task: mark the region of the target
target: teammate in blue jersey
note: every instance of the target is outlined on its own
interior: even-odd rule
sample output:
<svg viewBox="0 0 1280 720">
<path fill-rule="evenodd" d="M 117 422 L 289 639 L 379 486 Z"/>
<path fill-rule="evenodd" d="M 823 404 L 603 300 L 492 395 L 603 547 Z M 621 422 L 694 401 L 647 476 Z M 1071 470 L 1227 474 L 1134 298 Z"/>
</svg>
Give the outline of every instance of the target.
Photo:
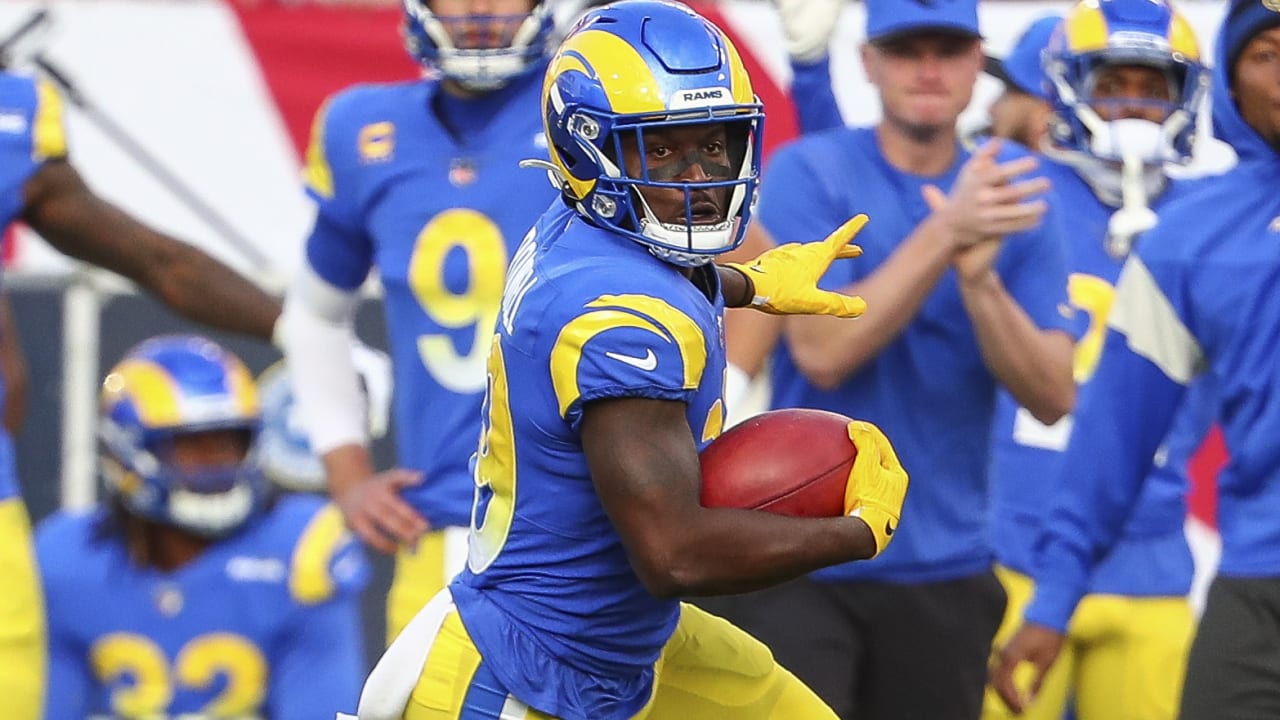
<svg viewBox="0 0 1280 720">
<path fill-rule="evenodd" d="M 388 641 L 461 568 L 473 489 L 468 464 L 478 436 L 488 342 L 494 327 L 506 269 L 516 246 L 557 194 L 540 173 L 518 168 L 520 159 L 547 157 L 538 104 L 552 21 L 546 4 L 529 0 L 406 0 L 404 32 L 409 53 L 430 71 L 426 79 L 396 84 L 355 86 L 332 97 L 318 113 L 307 158 L 306 187 L 319 209 L 306 246 L 306 263 L 286 298 L 285 346 L 294 387 L 313 445 L 324 461 L 330 493 L 357 534 L 375 549 L 397 553 L 395 577 L 388 601 Z M 394 375 L 394 419 L 397 430 L 398 468 L 375 474 L 369 452 L 356 375 L 345 348 L 360 289 L 371 269 L 381 281 Z"/>
<path fill-rule="evenodd" d="M 266 339 L 271 337 L 280 304 L 226 266 L 197 249 L 147 227 L 90 191 L 68 159 L 61 98 L 49 83 L 0 69 L 0 114 L 5 119 L 0 132 L 0 230 L 16 219 L 26 223 L 60 252 L 123 275 L 189 320 Z M 6 717 L 16 720 L 40 719 L 45 667 L 44 629 L 28 516 L 19 496 L 10 435 L 0 431 L 0 576 L 7 578 L 6 591 L 0 594 L 0 697 L 4 698 Z"/>
<path fill-rule="evenodd" d="M 916 482 L 905 509 L 910 522 L 896 535 L 894 546 L 874 563 L 830 567 L 802 580 L 731 601 L 726 617 L 766 642 L 778 658 L 846 718 L 976 717 L 980 714 L 990 644 L 1004 610 L 1004 594 L 992 572 L 992 556 L 986 529 L 988 449 L 997 387 L 1003 384 L 1042 419 L 1053 421 L 1071 408 L 1070 337 L 1059 309 L 1067 301 L 1063 239 L 1044 179 L 1031 176 L 1037 161 L 1011 143 L 993 142 L 974 151 L 959 142 L 955 126 L 984 64 L 974 2 L 871 1 L 862 63 L 880 95 L 885 119 L 873 128 L 839 128 L 806 136 L 775 154 L 762 186 L 760 218 L 778 243 L 807 239 L 854 208 L 866 208 L 875 221 L 864 232 L 867 262 L 837 263 L 823 278 L 822 287 L 873 297 L 872 309 L 856 323 L 838 324 L 823 318 L 788 318 L 772 371 L 774 407 L 816 407 L 868 417 L 893 438 Z"/>
<path fill-rule="evenodd" d="M 764 646 L 720 619 L 679 602 L 679 596 L 735 592 L 775 583 L 823 565 L 874 556 L 889 543 L 908 481 L 885 437 L 869 423 L 853 422 L 848 430 L 859 451 L 847 491 L 848 518 L 799 519 L 755 511 L 701 508 L 697 452 L 721 433 L 724 360 L 721 319 L 726 304 L 777 313 L 818 312 L 854 318 L 866 307 L 859 298 L 817 290 L 816 280 L 834 258 L 857 255 L 848 243 L 867 218 L 847 220 L 822 243 L 782 246 L 743 266 L 719 267 L 710 261 L 739 244 L 749 219 L 759 168 L 761 110 L 737 51 L 719 29 L 680 4 L 634 0 L 592 10 L 570 31 L 547 71 L 542 104 L 551 151 L 547 169 L 564 193 L 520 246 L 511 267 L 489 356 L 485 419 L 475 470 L 476 493 L 467 567 L 396 639 L 364 685 L 359 718 L 550 718 L 604 720 L 631 718 L 831 718 L 831 711 L 773 660 Z"/>
<path fill-rule="evenodd" d="M 1085 585 L 1037 569 L 1035 547 L 1076 529 L 1053 521 L 1057 501 L 1091 506 L 1103 502 L 1081 492 L 1057 493 L 1058 486 L 1078 482 L 1072 468 L 1061 463 L 1072 425 L 1111 425 L 1113 418 L 1075 414 L 1050 427 L 1039 423 L 1004 392 L 998 401 L 991 465 L 993 543 L 1009 605 L 995 644 L 1004 651 L 994 670 L 982 717 L 1058 720 L 1070 704 L 1078 717 L 1174 718 L 1194 622 L 1188 597 L 1194 565 L 1184 533 L 1188 463 L 1212 419 L 1212 389 L 1200 382 L 1185 403 L 1123 527 L 1107 544 L 1097 540 Z M 1071 218 L 1069 298 L 1081 321 L 1075 354 L 1075 380 L 1085 384 L 1095 369 L 1120 267 L 1146 222 L 1154 222 L 1154 214 L 1181 201 L 1190 191 L 1188 183 L 1166 179 L 1165 164 L 1190 162 L 1196 114 L 1209 84 L 1193 30 L 1183 17 L 1160 0 L 1090 0 L 1075 6 L 1045 39 L 1047 82 L 1024 81 L 1048 89 L 1047 102 L 1053 107 L 1051 139 L 1043 169 Z M 1030 657 L 1037 667 L 1013 684 L 1017 662 Z M 1015 63 L 1018 75 L 1045 77 L 1036 51 L 1033 71 Z M 1108 494 L 1110 487 L 1095 484 L 1091 491 Z"/>
<path fill-rule="evenodd" d="M 1061 484 L 1048 522 L 1063 529 L 1046 537 L 1035 557 L 1037 570 L 1064 590 L 1026 620 L 1051 626 L 1087 590 L 1095 560 L 1125 534 L 1136 505 L 1143 500 L 1162 446 L 1199 378 L 1206 375 L 1218 388 L 1216 411 L 1231 459 L 1219 477 L 1218 516 L 1223 555 L 1190 651 L 1179 716 L 1185 720 L 1274 717 L 1280 710 L 1280 633 L 1274 620 L 1280 612 L 1280 550 L 1275 509 L 1280 502 L 1280 369 L 1273 352 L 1280 339 L 1280 300 L 1275 291 L 1280 269 L 1280 82 L 1280 13 L 1272 2 L 1236 0 L 1230 4 L 1215 46 L 1212 99 L 1215 134 L 1233 146 L 1240 160 L 1235 168 L 1161 210 L 1157 226 L 1144 235 L 1120 272 L 1096 371 L 1081 391 L 1080 416 L 1106 418 L 1108 422 L 1076 423 L 1063 461 L 1071 480 Z"/>
<path fill-rule="evenodd" d="M 368 575 L 360 546 L 344 529 L 340 512 L 315 497 L 287 496 L 272 503 L 251 449 L 260 419 L 253 379 L 238 357 L 198 336 L 166 336 L 148 340 L 128 352 L 103 381 L 99 430 L 102 446 L 101 471 L 110 495 L 107 503 L 87 513 L 60 512 L 46 519 L 37 530 L 37 549 L 46 595 L 50 656 L 47 720 L 82 720 L 86 718 L 229 717 L 313 720 L 355 705 L 363 656 L 357 596 Z"/>
</svg>

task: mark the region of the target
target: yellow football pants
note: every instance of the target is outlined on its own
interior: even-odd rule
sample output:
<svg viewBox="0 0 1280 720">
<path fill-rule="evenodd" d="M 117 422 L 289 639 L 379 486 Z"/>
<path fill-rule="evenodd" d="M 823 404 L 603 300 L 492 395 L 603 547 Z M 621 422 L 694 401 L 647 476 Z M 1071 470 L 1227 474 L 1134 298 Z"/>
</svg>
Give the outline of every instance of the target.
<svg viewBox="0 0 1280 720">
<path fill-rule="evenodd" d="M 387 624 L 386 642 L 388 646 L 421 608 L 425 605 L 462 569 L 466 562 L 467 528 L 451 527 L 425 534 L 413 551 L 402 549 L 397 553 L 393 579 L 386 604 Z"/>
<path fill-rule="evenodd" d="M 1189 647 L 1194 631 L 1194 617 L 1189 603 L 1185 597 L 1138 597 L 1094 594 L 1084 596 L 1069 624 L 1062 652 L 1044 679 L 1039 695 L 1021 716 L 1012 715 L 992 689 L 987 687 L 982 720 L 1004 720 L 1018 717 L 1024 720 L 1060 720 L 1069 703 L 1073 704 L 1078 718 L 1123 718 L 1127 720 L 1172 720 L 1176 717 Z M 994 642 L 997 649 L 1010 640 L 1020 624 L 1034 587 L 1029 577 L 997 565 L 996 572 L 1009 595 L 1006 614 Z M 1029 687 L 1032 668 L 1027 665 L 1017 670 L 1015 680 L 1022 689 Z"/>
<path fill-rule="evenodd" d="M 760 642 L 724 620 L 685 603 L 677 627 L 655 666 L 655 689 L 650 701 L 632 720 L 836 720 L 836 715 L 791 673 L 775 663 L 769 650 Z M 402 720 L 458 720 L 482 659 L 454 610 L 450 610 L 434 640 Z M 499 700 L 503 720 L 555 720 L 508 696 L 505 701 Z"/>
<path fill-rule="evenodd" d="M 43 594 L 37 571 L 30 520 L 19 496 L 0 501 L 0 577 L 5 585 L 0 592 L 0 706 L 4 707 L 3 717 L 7 720 L 38 720 L 42 718 L 47 660 Z"/>
</svg>

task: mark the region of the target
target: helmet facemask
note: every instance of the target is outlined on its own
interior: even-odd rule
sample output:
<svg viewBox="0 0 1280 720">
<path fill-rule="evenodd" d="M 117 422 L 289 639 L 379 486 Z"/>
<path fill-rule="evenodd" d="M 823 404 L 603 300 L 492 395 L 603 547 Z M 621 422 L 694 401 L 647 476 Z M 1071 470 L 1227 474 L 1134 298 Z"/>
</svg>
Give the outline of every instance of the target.
<svg viewBox="0 0 1280 720">
<path fill-rule="evenodd" d="M 590 198 L 578 207 L 592 220 L 647 245 L 658 258 L 685 267 L 701 266 L 740 244 L 755 198 L 759 172 L 758 148 L 762 121 L 757 110 L 731 106 L 722 111 L 711 109 L 660 117 L 614 117 L 611 122 L 582 109 L 572 116 L 567 126 L 580 151 L 589 154 L 600 171 Z M 665 142 L 670 133 L 697 133 L 705 127 L 704 137 L 723 143 L 723 153 L 700 149 L 668 150 L 668 159 L 653 160 L 654 142 Z M 632 172 L 626 172 L 622 159 L 629 153 L 639 160 Z M 694 180 L 680 180 L 687 175 L 702 176 Z M 680 193 L 668 195 L 665 203 L 658 193 Z M 662 212 L 674 203 L 676 212 Z"/>
<path fill-rule="evenodd" d="M 175 447 L 181 436 L 196 434 L 152 432 L 140 451 L 132 442 L 121 443 L 115 428 L 107 422 L 100 433 L 105 450 L 101 468 L 108 486 L 121 490 L 122 501 L 129 512 L 161 524 L 172 525 L 197 536 L 209 538 L 222 537 L 241 527 L 259 509 L 264 493 L 264 481 L 250 450 L 253 440 L 253 431 L 246 428 L 232 430 L 243 435 L 244 452 L 238 461 L 203 464 L 195 467 L 174 461 Z"/>
<path fill-rule="evenodd" d="M 759 176 L 764 113 L 737 50 L 720 29 L 685 6 L 676 3 L 634 0 L 603 6 L 584 15 L 570 31 L 550 63 L 544 84 L 543 117 L 550 159 L 525 163 L 545 169 L 567 203 L 593 224 L 640 243 L 664 261 L 687 267 L 700 266 L 741 244 L 754 203 Z M 700 147 L 699 128 L 722 136 L 723 148 Z M 668 143 L 667 151 L 654 155 L 655 143 Z"/>
<path fill-rule="evenodd" d="M 1118 260 L 1129 254 L 1135 236 L 1155 225 L 1156 217 L 1148 202 L 1167 186 L 1166 164 L 1189 164 L 1193 155 L 1197 115 L 1207 87 L 1208 74 L 1199 62 L 1195 39 L 1184 19 L 1162 2 L 1147 0 L 1103 0 L 1097 4 L 1080 3 L 1057 28 L 1043 56 L 1043 71 L 1049 82 L 1052 110 L 1046 154 L 1073 167 L 1102 203 L 1118 209 L 1110 219 L 1105 249 Z M 1095 36 L 1100 25 L 1105 36 Z"/>
<path fill-rule="evenodd" d="M 98 430 L 101 452 L 101 471 L 107 487 L 130 515 L 175 527 L 200 537 L 215 538 L 237 531 L 265 506 L 266 490 L 253 448 L 260 425 L 259 407 L 252 376 L 237 357 L 197 335 L 154 338 L 136 347 L 108 374 L 103 384 Z"/>
<path fill-rule="evenodd" d="M 412 57 L 422 65 L 434 68 L 443 76 L 472 91 L 487 92 L 501 88 L 515 78 L 534 68 L 538 60 L 546 55 L 553 22 L 551 14 L 542 2 L 537 3 L 530 13 L 510 15 L 472 15 L 457 17 L 441 17 L 431 11 L 426 0 L 404 0 L 405 21 L 402 30 L 406 47 Z"/>
</svg>

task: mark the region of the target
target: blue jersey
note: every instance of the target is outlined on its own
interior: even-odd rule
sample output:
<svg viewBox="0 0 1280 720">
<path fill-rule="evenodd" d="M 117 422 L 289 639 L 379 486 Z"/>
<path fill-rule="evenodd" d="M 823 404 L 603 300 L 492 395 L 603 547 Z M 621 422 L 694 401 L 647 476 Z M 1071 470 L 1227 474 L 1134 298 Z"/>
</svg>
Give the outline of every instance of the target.
<svg viewBox="0 0 1280 720">
<path fill-rule="evenodd" d="M 1218 388 L 1217 414 L 1230 460 L 1218 478 L 1218 521 L 1223 544 L 1219 575 L 1244 578 L 1280 576 L 1280 523 L 1275 522 L 1280 500 L 1280 369 L 1274 354 L 1280 343 L 1280 197 L 1280 155 L 1243 120 L 1230 93 L 1222 42 L 1219 37 L 1212 90 L 1215 132 L 1235 148 L 1240 164 L 1225 175 L 1208 180 L 1190 196 L 1164 209 L 1155 228 L 1147 233 L 1120 273 L 1100 362 L 1092 380 L 1082 388 L 1077 412 L 1112 419 L 1108 424 L 1077 425 L 1063 461 L 1072 469 L 1073 482 L 1063 484 L 1051 519 L 1067 531 L 1047 539 L 1037 554 L 1037 566 L 1065 590 L 1051 597 L 1036 597 L 1026 614 L 1027 620 L 1046 623 L 1067 614 L 1085 587 L 1092 558 L 1119 533 L 1188 387 L 1204 373 Z"/>
<path fill-rule="evenodd" d="M 66 157 L 67 152 L 61 99 L 53 88 L 46 82 L 0 70 L 0 234 L 24 209 L 24 186 L 45 161 Z M 0 501 L 16 495 L 18 490 L 11 437 L 0 428 Z M 4 390 L 3 377 L 0 377 L 0 410 L 3 406 Z"/>
<path fill-rule="evenodd" d="M 1090 579 L 1089 592 L 1142 596 L 1185 594 L 1190 588 L 1194 567 L 1183 529 L 1186 511 L 1185 494 L 1188 486 L 1187 463 L 1199 445 L 1212 419 L 1212 392 L 1206 383 L 1198 383 L 1192 397 L 1186 402 L 1125 525 L 1121 541 L 1100 560 Z M 992 536 L 997 558 L 1003 565 L 1038 578 L 1037 593 L 1052 592 L 1053 577 L 1040 578 L 1034 571 L 1034 553 L 1058 485 L 1076 481 L 1069 468 L 1063 469 L 1062 460 L 1071 426 L 1082 423 L 1108 425 L 1112 420 L 1075 414 L 1050 427 L 1040 424 L 1003 389 L 999 394 L 992 449 Z M 1081 326 L 1076 332 L 1075 375 L 1077 382 L 1086 383 L 1096 367 L 1106 329 L 1106 317 L 1114 299 L 1114 285 L 1122 264 L 1105 251 L 1108 222 L 1115 209 L 1102 203 L 1076 171 L 1063 164 L 1042 158 L 1042 173 L 1050 179 L 1063 207 L 1070 211 L 1068 294 Z M 1156 211 L 1182 200 L 1196 183 L 1175 181 L 1151 204 Z M 1060 617 L 1060 629 L 1070 619 Z"/>
<path fill-rule="evenodd" d="M 629 396 L 687 403 L 687 418 L 699 450 L 721 433 L 724 415 L 721 397 L 725 364 L 722 333 L 723 302 L 713 265 L 698 269 L 693 283 L 677 268 L 656 259 L 640 244 L 589 224 L 567 207 L 550 209 L 513 261 L 489 362 L 489 384 L 484 435 L 476 469 L 477 494 L 467 568 L 451 586 L 460 617 L 486 662 L 509 692 L 538 710 L 568 720 L 632 717 L 650 697 L 654 663 L 680 615 L 677 601 L 653 598 L 635 575 L 620 538 L 595 493 L 579 434 L 584 402 Z"/>
<path fill-rule="evenodd" d="M 191 563 L 171 573 L 135 565 L 116 530 L 105 531 L 106 510 L 85 514 L 58 513 L 43 521 L 37 532 L 37 553 L 45 588 L 50 656 L 47 720 L 84 720 L 89 717 L 152 718 L 201 713 L 249 719 L 312 720 L 355 708 L 364 666 L 357 597 L 369 574 L 360 548 L 345 531 L 339 511 L 315 498 L 290 495 L 234 536 L 215 543 Z"/>
<path fill-rule="evenodd" d="M 808 63 L 791 59 L 792 79 L 790 90 L 800 131 L 804 135 L 845 126 L 833 89 L 833 83 L 830 70 L 831 58 L 825 54 L 819 61 Z"/>
<path fill-rule="evenodd" d="M 992 557 L 987 532 L 987 470 L 997 383 L 983 361 L 952 270 L 945 272 L 910 323 L 872 361 L 831 391 L 818 389 L 799 372 L 784 342 L 773 356 L 774 407 L 812 407 L 839 412 L 878 424 L 892 441 L 913 481 L 902 512 L 904 521 L 891 546 L 873 563 L 852 563 L 817 571 L 818 579 L 875 579 L 903 582 L 946 580 L 989 569 Z M 842 128 L 804 137 L 775 154 L 761 190 L 760 219 L 779 243 L 820 239 L 855 213 L 866 212 L 872 219 L 856 239 L 865 251 L 859 259 L 835 261 L 820 283 L 826 289 L 839 289 L 872 273 L 930 213 L 920 189 L 928 182 L 949 191 L 970 152 L 959 147 L 952 167 L 939 177 L 916 177 L 893 168 L 880 153 L 873 129 Z M 1065 257 L 1054 205 L 1040 229 L 1007 237 L 995 268 L 1013 297 L 1040 328 L 1067 328 L 1060 308 L 1066 301 Z M 1026 152 L 1007 142 L 998 158 L 1002 163 Z"/>
<path fill-rule="evenodd" d="M 424 483 L 404 491 L 405 498 L 435 526 L 466 526 L 472 493 L 468 459 L 475 452 L 485 377 L 485 360 L 511 252 L 557 195 L 541 171 L 518 169 L 520 159 L 547 157 L 540 116 L 540 72 L 532 72 L 485 100 L 502 105 L 480 130 L 469 125 L 459 141 L 436 112 L 443 97 L 438 82 L 428 81 L 352 88 L 332 98 L 318 116 L 308 154 L 307 189 L 320 207 L 315 229 L 307 244 L 307 260 L 320 276 L 340 288 L 357 289 L 374 266 L 381 278 L 395 385 L 394 413 L 400 466 L 422 471 Z"/>
<path fill-rule="evenodd" d="M 66 157 L 67 152 L 61 99 L 53 88 L 46 82 L 0 70 L 0 228 L 6 226 L 20 214 L 23 208 L 23 188 L 27 181 L 46 160 Z"/>
</svg>

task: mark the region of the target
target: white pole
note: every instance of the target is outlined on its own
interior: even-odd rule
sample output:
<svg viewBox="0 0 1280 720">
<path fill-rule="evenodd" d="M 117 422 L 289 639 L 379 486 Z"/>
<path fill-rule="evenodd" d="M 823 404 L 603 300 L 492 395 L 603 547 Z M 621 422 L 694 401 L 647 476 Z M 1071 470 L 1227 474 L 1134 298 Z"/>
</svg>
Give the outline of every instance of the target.
<svg viewBox="0 0 1280 720">
<path fill-rule="evenodd" d="M 99 375 L 98 361 L 102 295 L 90 272 L 82 268 L 74 273 L 64 296 L 62 404 L 62 506 L 67 509 L 80 509 L 92 506 L 96 501 L 96 412 Z"/>
</svg>

